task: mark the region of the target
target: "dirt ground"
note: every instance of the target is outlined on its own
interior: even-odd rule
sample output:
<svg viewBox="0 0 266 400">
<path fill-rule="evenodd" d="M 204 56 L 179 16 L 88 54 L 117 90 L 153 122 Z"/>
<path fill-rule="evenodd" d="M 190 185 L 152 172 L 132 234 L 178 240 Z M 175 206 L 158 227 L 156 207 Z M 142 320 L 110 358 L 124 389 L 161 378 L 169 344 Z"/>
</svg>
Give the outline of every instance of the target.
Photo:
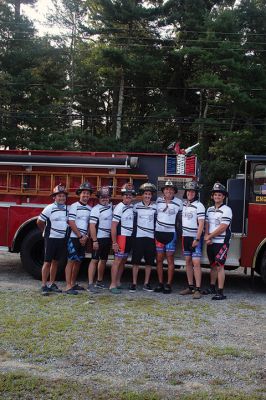
<svg viewBox="0 0 266 400">
<path fill-rule="evenodd" d="M 2 309 L 6 309 L 7 302 L 14 302 L 10 309 L 10 321 L 2 321 L 2 335 L 0 355 L 0 370 L 2 374 L 14 373 L 23 371 L 45 379 L 70 379 L 81 384 L 90 384 L 95 393 L 106 393 L 106 398 L 114 398 L 107 392 L 118 393 L 127 391 L 137 393 L 139 397 L 123 397 L 123 399 L 202 399 L 201 394 L 206 392 L 206 398 L 219 399 L 266 399 L 265 385 L 266 381 L 266 367 L 265 363 L 266 341 L 265 307 L 266 303 L 266 286 L 257 275 L 252 283 L 250 276 L 244 275 L 241 269 L 226 274 L 226 290 L 227 300 L 220 302 L 211 301 L 208 295 L 199 300 L 192 300 L 190 296 L 183 297 L 177 294 L 186 285 L 185 270 L 176 271 L 174 289 L 172 295 L 167 295 L 143 292 L 140 284 L 138 292 L 133 294 L 126 290 L 119 296 L 110 295 L 106 289 L 103 294 L 92 296 L 86 292 L 74 298 L 57 294 L 49 303 L 49 308 L 57 313 L 59 303 L 62 318 L 70 315 L 68 308 L 72 308 L 73 323 L 69 322 L 60 328 L 68 338 L 68 344 L 74 352 L 70 361 L 69 355 L 61 351 L 57 357 L 46 351 L 28 349 L 9 340 L 8 334 L 9 324 L 16 326 L 11 317 L 20 319 L 25 309 L 25 315 L 29 318 L 27 306 L 31 309 L 31 317 L 40 320 L 41 316 L 34 308 L 34 304 L 38 301 L 41 312 L 45 301 L 39 294 L 40 283 L 29 276 L 22 268 L 18 254 L 0 253 L 0 289 L 1 301 L 6 302 Z M 209 271 L 205 269 L 203 279 L 203 286 L 208 286 Z M 131 271 L 127 268 L 124 278 L 125 286 L 130 281 Z M 37 342 L 39 333 L 37 324 L 32 331 Z M 19 307 L 15 315 L 16 303 L 22 299 L 26 302 Z M 86 285 L 86 275 L 81 275 L 80 282 Z M 152 283 L 156 284 L 156 272 L 152 272 Z M 13 398 L 44 398 L 40 397 L 17 397 L 13 394 Z M 12 392 L 6 394 L 4 398 L 12 398 Z M 109 269 L 106 273 L 106 282 L 109 282 Z M 140 272 L 140 283 L 143 278 L 143 271 Z M 21 323 L 18 328 L 23 329 L 23 318 Z M 63 287 L 65 282 L 60 282 L 59 286 Z M 89 303 L 90 309 L 84 311 Z M 87 398 L 80 395 L 76 398 Z M 4 315 L 8 319 L 8 311 Z"/>
</svg>

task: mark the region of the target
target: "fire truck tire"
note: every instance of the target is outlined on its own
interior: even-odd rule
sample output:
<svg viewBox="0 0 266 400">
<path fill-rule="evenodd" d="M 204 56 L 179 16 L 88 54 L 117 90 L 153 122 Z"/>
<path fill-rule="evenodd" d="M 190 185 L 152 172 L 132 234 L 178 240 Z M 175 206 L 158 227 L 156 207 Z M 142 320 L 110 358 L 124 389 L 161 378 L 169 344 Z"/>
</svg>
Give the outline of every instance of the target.
<svg viewBox="0 0 266 400">
<path fill-rule="evenodd" d="M 24 269 L 36 279 L 41 280 L 41 275 L 42 267 L 44 259 L 44 241 L 40 231 L 38 228 L 32 230 L 27 234 L 23 240 L 21 247 L 20 255 L 22 264 Z M 60 260 L 59 259 L 57 278 L 59 280 L 64 278 L 64 272 L 67 259 L 66 254 L 63 254 Z"/>
<path fill-rule="evenodd" d="M 265 250 L 263 255 L 262 257 L 260 269 L 260 274 L 265 284 L 266 284 L 266 250 Z"/>
</svg>

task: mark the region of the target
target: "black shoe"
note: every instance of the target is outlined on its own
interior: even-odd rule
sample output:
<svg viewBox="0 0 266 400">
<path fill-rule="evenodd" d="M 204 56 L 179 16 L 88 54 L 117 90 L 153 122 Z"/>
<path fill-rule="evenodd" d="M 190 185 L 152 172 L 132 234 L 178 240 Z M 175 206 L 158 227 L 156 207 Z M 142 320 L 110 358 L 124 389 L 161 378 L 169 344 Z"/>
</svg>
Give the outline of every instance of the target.
<svg viewBox="0 0 266 400">
<path fill-rule="evenodd" d="M 137 288 L 136 289 L 136 285 L 135 284 L 131 284 L 129 288 L 129 290 L 131 293 L 135 293 Z"/>
<path fill-rule="evenodd" d="M 145 291 L 149 292 L 153 292 L 153 290 L 150 284 L 144 284 L 143 289 Z"/>
<path fill-rule="evenodd" d="M 73 290 L 78 291 L 85 291 L 85 288 L 84 287 L 79 285 L 80 284 L 75 284 L 72 288 Z"/>
<path fill-rule="evenodd" d="M 164 287 L 163 293 L 166 294 L 170 294 L 172 291 L 172 289 L 170 285 L 168 284 L 167 283 Z"/>
<path fill-rule="evenodd" d="M 101 282 L 103 281 L 99 281 L 97 280 L 95 284 L 95 288 L 99 289 L 103 289 L 103 290 L 107 288 L 105 286 L 104 283 Z"/>
<path fill-rule="evenodd" d="M 54 283 L 49 286 L 51 292 L 58 293 L 62 293 L 62 290 L 58 288 L 58 286 Z"/>
<path fill-rule="evenodd" d="M 47 296 L 51 293 L 51 289 L 46 285 L 44 286 L 42 286 L 41 289 L 41 293 L 43 296 Z"/>
<path fill-rule="evenodd" d="M 222 300 L 226 299 L 226 296 L 222 294 L 218 293 L 216 294 L 214 294 L 216 295 L 212 297 L 212 300 Z"/>
<path fill-rule="evenodd" d="M 154 292 L 159 293 L 163 293 L 164 291 L 164 285 L 161 283 L 160 282 L 156 288 L 155 286 Z"/>
<path fill-rule="evenodd" d="M 64 294 L 73 295 L 78 295 L 78 291 L 73 289 L 72 287 L 71 289 L 69 289 L 63 292 Z"/>
<path fill-rule="evenodd" d="M 215 294 L 214 295 L 217 293 L 215 288 L 212 288 L 211 286 L 211 288 L 200 290 L 200 293 L 203 295 Z"/>
</svg>

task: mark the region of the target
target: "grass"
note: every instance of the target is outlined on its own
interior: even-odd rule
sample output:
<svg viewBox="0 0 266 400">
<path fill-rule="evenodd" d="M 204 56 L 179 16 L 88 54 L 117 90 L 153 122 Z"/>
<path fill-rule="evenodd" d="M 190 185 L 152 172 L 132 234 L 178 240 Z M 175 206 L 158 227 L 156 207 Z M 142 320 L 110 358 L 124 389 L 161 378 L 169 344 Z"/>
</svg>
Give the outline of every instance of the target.
<svg viewBox="0 0 266 400">
<path fill-rule="evenodd" d="M 5 372 L 0 377 L 0 395 L 5 392 L 5 399 L 29 398 L 40 399 L 77 399 L 114 400 L 165 400 L 169 394 L 167 390 L 178 391 L 177 400 L 223 400 L 232 399 L 226 393 L 215 391 L 224 389 L 225 384 L 214 375 L 212 382 L 208 381 L 207 373 L 200 372 L 204 366 L 195 369 L 186 364 L 186 359 L 200 364 L 203 355 L 208 365 L 220 358 L 248 358 L 252 355 L 240 348 L 228 345 L 224 347 L 210 346 L 206 332 L 211 319 L 217 316 L 217 306 L 212 304 L 188 302 L 180 302 L 173 298 L 148 297 L 112 296 L 105 294 L 93 297 L 86 293 L 76 297 L 56 295 L 45 298 L 40 296 L 38 292 L 25 291 L 0 291 L 0 341 L 2 349 L 0 353 L 0 364 L 4 370 L 9 362 L 16 361 L 20 372 Z M 197 397 L 182 392 L 184 387 L 190 383 L 195 379 L 220 397 L 208 397 L 211 393 L 197 392 Z M 170 374 L 162 368 L 168 363 L 174 366 L 181 355 L 184 361 L 184 368 L 177 373 Z M 249 397 L 235 393 L 235 400 L 255 400 L 261 397 Z M 116 374 L 122 364 L 128 368 L 127 376 Z M 74 369 L 77 381 L 65 379 L 65 373 L 72 374 Z M 35 375 L 31 376 L 26 373 L 28 365 Z M 201 339 L 201 344 L 194 342 L 194 338 Z M 56 376 L 63 376 L 63 379 L 52 379 Z M 129 388 L 124 387 L 129 382 Z M 154 390 L 157 384 L 159 389 Z"/>
<path fill-rule="evenodd" d="M 29 399 L 43 400 L 42 399 L 56 400 L 60 399 L 65 400 L 79 399 L 80 400 L 90 400 L 88 399 L 98 400 L 165 400 L 164 395 L 153 391 L 139 393 L 125 389 L 118 391 L 112 391 L 96 392 L 89 385 L 80 383 L 70 380 L 59 379 L 49 380 L 42 378 L 29 375 L 25 373 L 0 373 L 0 395 L 6 400 Z M 231 391 L 227 393 L 223 391 L 215 391 L 211 393 L 199 391 L 194 394 L 182 394 L 174 398 L 180 400 L 263 400 L 263 394 L 255 394 L 249 395 L 244 393 Z"/>
<path fill-rule="evenodd" d="M 211 346 L 210 347 L 206 347 L 203 349 L 205 353 L 209 356 L 219 358 L 223 357 L 227 357 L 244 358 L 249 359 L 251 358 L 251 354 L 244 349 L 240 349 L 232 346 L 219 347 Z"/>
</svg>

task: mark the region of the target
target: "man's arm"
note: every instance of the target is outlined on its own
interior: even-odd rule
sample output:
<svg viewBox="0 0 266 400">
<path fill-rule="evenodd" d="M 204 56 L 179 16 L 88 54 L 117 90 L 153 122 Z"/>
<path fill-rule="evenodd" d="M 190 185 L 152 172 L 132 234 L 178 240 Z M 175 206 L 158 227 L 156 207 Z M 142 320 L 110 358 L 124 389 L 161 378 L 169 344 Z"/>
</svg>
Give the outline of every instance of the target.
<svg viewBox="0 0 266 400">
<path fill-rule="evenodd" d="M 228 224 L 221 224 L 220 226 L 215 229 L 212 233 L 205 234 L 205 239 L 206 241 L 210 240 L 215 237 L 221 234 L 226 231 L 227 227 L 228 229 Z"/>
<path fill-rule="evenodd" d="M 36 224 L 37 222 L 37 227 L 39 228 L 41 232 L 43 232 L 45 228 L 45 224 L 46 226 L 45 222 L 41 221 L 43 220 L 37 219 Z"/>
<path fill-rule="evenodd" d="M 75 221 L 71 220 L 69 220 L 68 223 L 71 229 L 77 236 L 80 241 L 81 244 L 84 245 L 85 245 L 86 242 L 88 238 L 88 236 L 84 234 L 81 234 L 81 233 L 77 227 Z"/>
<path fill-rule="evenodd" d="M 119 223 L 120 222 L 112 221 L 111 228 L 111 235 L 112 243 L 112 247 L 115 253 L 116 252 L 119 250 L 119 245 L 117 243 L 117 227 Z"/>
<path fill-rule="evenodd" d="M 89 226 L 90 236 L 92 240 L 93 244 L 93 248 L 94 250 L 98 250 L 99 248 L 99 244 L 97 239 L 97 235 L 96 224 L 94 223 L 90 223 Z"/>
</svg>

